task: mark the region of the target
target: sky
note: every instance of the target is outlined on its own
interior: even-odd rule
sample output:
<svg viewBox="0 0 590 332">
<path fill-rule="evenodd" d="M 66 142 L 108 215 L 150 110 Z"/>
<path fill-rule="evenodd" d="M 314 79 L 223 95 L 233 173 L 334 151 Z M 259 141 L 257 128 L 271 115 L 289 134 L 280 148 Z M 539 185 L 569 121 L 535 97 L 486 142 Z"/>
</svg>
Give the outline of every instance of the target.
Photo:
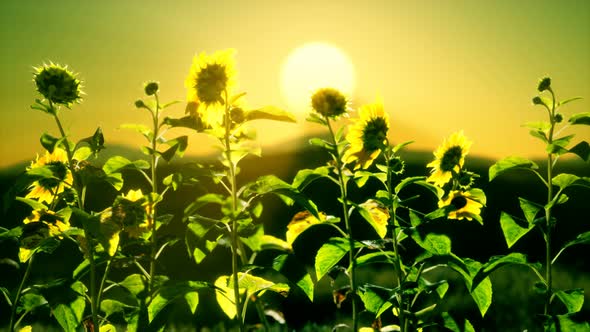
<svg viewBox="0 0 590 332">
<path fill-rule="evenodd" d="M 353 109 L 372 101 L 379 93 L 390 116 L 390 140 L 395 143 L 414 140 L 411 150 L 433 150 L 454 131 L 462 130 L 473 143 L 471 155 L 498 159 L 511 155 L 542 158 L 544 147 L 521 126 L 524 122 L 546 120 L 546 112 L 531 103 L 538 79 L 546 74 L 552 77 L 558 99 L 581 96 L 586 98 L 562 110 L 566 118 L 571 114 L 590 111 L 590 1 L 579 0 L 553 1 L 526 0 L 468 1 L 457 0 L 425 1 L 150 1 L 27 1 L 5 0 L 0 3 L 0 85 L 2 108 L 0 112 L 0 168 L 31 159 L 44 151 L 38 140 L 44 131 L 57 137 L 58 131 L 54 121 L 47 115 L 29 108 L 37 95 L 32 79 L 33 67 L 51 61 L 69 66 L 83 81 L 85 95 L 82 103 L 62 112 L 62 122 L 73 139 L 91 136 L 98 125 L 103 129 L 107 145 L 126 144 L 137 146 L 143 142 L 137 133 L 118 128 L 125 123 L 149 123 L 148 115 L 132 105 L 142 94 L 143 83 L 149 80 L 160 81 L 161 100 L 186 100 L 185 82 L 194 54 L 235 48 L 239 85 L 251 107 L 273 105 L 298 113 L 298 124 L 261 122 L 257 126 L 263 148 L 296 148 L 306 142 L 300 138 L 322 128 L 303 122 L 305 110 L 292 110 L 285 99 L 281 83 L 281 74 L 285 61 L 294 50 L 308 43 L 323 42 L 338 48 L 351 62 L 354 69 L 354 90 L 349 97 Z M 191 154 L 208 152 L 212 142 L 194 133 L 189 140 Z M 586 127 L 566 131 L 577 134 L 575 141 L 590 140 L 590 131 Z M 182 117 L 185 108 L 182 103 L 169 109 L 169 116 Z"/>
</svg>

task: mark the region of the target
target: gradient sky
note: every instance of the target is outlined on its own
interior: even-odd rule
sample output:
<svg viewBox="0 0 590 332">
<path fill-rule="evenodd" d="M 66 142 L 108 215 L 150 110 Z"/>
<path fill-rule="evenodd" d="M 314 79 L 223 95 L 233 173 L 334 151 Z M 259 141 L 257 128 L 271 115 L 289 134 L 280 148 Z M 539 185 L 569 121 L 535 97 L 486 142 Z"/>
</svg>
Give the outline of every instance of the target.
<svg viewBox="0 0 590 332">
<path fill-rule="evenodd" d="M 521 127 L 523 122 L 545 120 L 546 113 L 531 104 L 538 78 L 546 74 L 552 77 L 558 98 L 581 96 L 587 98 L 564 109 L 565 116 L 590 110 L 590 1 L 509 1 L 237 1 L 27 1 L 3 0 L 0 4 L 0 88 L 2 99 L 0 118 L 0 167 L 31 159 L 43 150 L 38 139 L 43 131 L 57 136 L 58 130 L 50 116 L 28 108 L 37 96 L 32 80 L 32 67 L 50 61 L 69 65 L 84 82 L 85 99 L 82 104 L 63 112 L 63 123 L 74 138 L 90 136 L 98 125 L 103 128 L 107 144 L 142 142 L 139 135 L 117 128 L 122 123 L 148 123 L 147 114 L 135 109 L 132 102 L 143 95 L 142 83 L 152 79 L 160 81 L 163 100 L 185 100 L 184 81 L 195 53 L 235 47 L 240 88 L 247 93 L 250 106 L 274 105 L 288 108 L 279 91 L 281 66 L 291 51 L 308 42 L 327 42 L 341 49 L 352 61 L 356 71 L 355 94 L 351 96 L 353 108 L 372 100 L 377 93 L 381 94 L 391 121 L 390 138 L 395 142 L 414 140 L 413 149 L 433 149 L 449 134 L 461 128 L 473 142 L 472 155 L 496 158 L 512 155 L 540 156 L 545 148 Z M 282 141 L 282 146 L 304 144 L 297 137 L 314 129 L 301 122 L 297 124 L 259 124 L 259 137 L 266 145 Z M 211 142 L 194 135 L 190 141 L 192 152 L 206 149 Z M 579 134 L 576 138 L 590 140 L 590 131 L 586 127 L 570 132 Z M 170 111 L 171 116 L 181 116 L 185 109 L 180 105 Z"/>
</svg>

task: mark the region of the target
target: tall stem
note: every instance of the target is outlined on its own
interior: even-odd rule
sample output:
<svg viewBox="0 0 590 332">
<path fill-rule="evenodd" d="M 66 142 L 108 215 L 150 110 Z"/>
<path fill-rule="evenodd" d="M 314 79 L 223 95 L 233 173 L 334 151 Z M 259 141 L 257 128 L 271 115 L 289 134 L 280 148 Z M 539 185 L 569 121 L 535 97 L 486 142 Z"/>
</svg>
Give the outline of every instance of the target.
<svg viewBox="0 0 590 332">
<path fill-rule="evenodd" d="M 20 284 L 12 304 L 10 320 L 9 326 L 10 328 L 10 332 L 14 332 L 15 328 L 14 324 L 14 320 L 16 316 L 16 311 L 21 295 L 22 291 L 27 280 L 30 274 L 31 268 L 33 262 L 34 254 L 29 258 L 29 261 L 23 277 Z"/>
<path fill-rule="evenodd" d="M 227 161 L 228 177 L 230 184 L 232 204 L 231 227 L 231 232 L 232 268 L 232 275 L 234 287 L 234 293 L 236 309 L 236 318 L 239 324 L 239 328 L 241 332 L 246 331 L 242 319 L 243 305 L 240 297 L 238 271 L 239 271 L 238 258 L 239 244 L 236 214 L 238 202 L 237 195 L 236 170 L 231 155 L 231 143 L 230 139 L 231 133 L 231 120 L 230 107 L 228 103 L 228 95 L 226 89 L 225 94 L 225 114 L 224 118 L 225 126 L 225 133 L 224 138 L 225 152 Z"/>
<path fill-rule="evenodd" d="M 385 150 L 385 155 L 387 170 L 387 188 L 389 200 L 392 204 L 389 208 L 391 212 L 390 220 L 392 220 L 392 234 L 393 242 L 392 244 L 395 255 L 395 261 L 394 266 L 397 279 L 397 284 L 398 288 L 401 288 L 402 282 L 405 278 L 405 274 L 402 268 L 397 239 L 397 229 L 395 226 L 396 214 L 396 210 L 393 205 L 393 200 L 397 197 L 393 194 L 392 185 L 392 173 L 390 165 L 391 155 L 389 143 Z M 407 331 L 408 320 L 405 317 L 405 308 L 403 308 L 403 299 L 402 292 L 398 292 L 396 296 L 399 304 L 399 316 L 401 332 Z"/>
<path fill-rule="evenodd" d="M 551 218 L 552 206 L 550 203 L 553 199 L 553 187 L 552 183 L 553 173 L 553 153 L 549 152 L 547 160 L 547 204 L 545 208 L 546 230 L 545 236 L 546 248 L 546 269 L 547 291 L 545 303 L 544 314 L 548 316 L 552 293 L 552 262 L 551 255 L 552 227 Z M 550 123 L 551 124 L 548 136 L 548 145 L 552 144 L 554 131 L 556 122 L 555 121 L 555 96 L 552 90 L 550 88 L 549 90 L 552 96 L 552 107 L 549 113 Z"/>
<path fill-rule="evenodd" d="M 159 112 L 160 108 L 158 96 L 156 92 L 154 95 L 156 102 L 156 106 L 155 110 L 152 114 L 153 128 L 153 135 L 151 143 L 152 150 L 151 159 L 151 177 L 152 193 L 157 195 L 158 191 L 157 166 L 159 157 L 157 156 L 155 152 L 157 148 L 157 142 L 159 134 Z M 152 202 L 150 197 L 149 208 L 148 221 L 151 226 L 151 241 L 150 264 L 149 272 L 150 278 L 148 294 L 151 294 L 153 290 L 156 271 L 157 236 L 156 235 L 157 228 L 156 221 L 156 207 L 154 202 Z"/>
<path fill-rule="evenodd" d="M 85 222 L 83 225 L 84 233 L 88 243 L 88 258 L 90 265 L 90 290 L 91 314 L 92 324 L 95 329 L 98 329 L 98 297 L 96 285 L 96 264 L 94 258 L 94 248 L 91 235 Z M 68 159 L 68 163 L 69 169 L 72 174 L 73 182 L 72 186 L 76 194 L 78 208 L 84 211 L 84 205 L 82 199 L 82 190 L 80 190 L 80 186 L 79 179 L 76 172 L 73 161 L 73 152 L 70 147 L 64 130 L 58 116 L 58 111 L 50 100 L 50 107 L 54 110 L 53 114 L 57 125 L 62 136 Z"/>
<path fill-rule="evenodd" d="M 347 188 L 345 180 L 344 181 L 343 166 L 337 141 L 329 119 L 326 119 L 329 130 L 334 143 L 335 151 L 337 173 L 340 187 L 343 215 L 345 223 L 346 231 L 350 249 L 349 252 L 350 285 L 350 293 L 352 297 L 352 307 L 353 331 L 358 331 L 357 308 L 357 295 L 356 272 L 356 266 L 357 264 L 354 249 L 354 240 L 353 238 L 349 220 L 347 198 Z"/>
</svg>

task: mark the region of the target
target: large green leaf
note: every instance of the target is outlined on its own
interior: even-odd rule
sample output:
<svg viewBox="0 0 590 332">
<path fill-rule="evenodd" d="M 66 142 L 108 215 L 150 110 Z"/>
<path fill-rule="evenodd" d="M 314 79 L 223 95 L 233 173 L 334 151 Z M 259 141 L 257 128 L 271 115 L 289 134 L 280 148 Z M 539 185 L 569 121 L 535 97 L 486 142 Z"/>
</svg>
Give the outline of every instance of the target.
<svg viewBox="0 0 590 332">
<path fill-rule="evenodd" d="M 577 312 L 581 310 L 584 302 L 584 290 L 580 288 L 564 291 L 557 291 L 555 294 L 561 301 L 566 307 L 569 313 L 573 313 Z"/>
<path fill-rule="evenodd" d="M 86 292 L 86 288 L 82 282 L 77 281 L 70 285 L 59 283 L 53 287 L 53 285 L 43 290 L 43 295 L 48 301 L 54 316 L 64 331 L 76 331 L 82 320 L 82 318 L 86 304 L 86 299 L 84 295 Z"/>
<path fill-rule="evenodd" d="M 504 172 L 508 170 L 515 169 L 522 169 L 533 170 L 538 169 L 538 165 L 535 163 L 525 158 L 520 157 L 516 156 L 511 156 L 513 157 L 508 157 L 501 160 L 497 162 L 489 168 L 489 180 L 492 181 L 495 177 Z"/>
<path fill-rule="evenodd" d="M 543 209 L 543 206 L 531 201 L 527 200 L 523 198 L 519 197 L 519 203 L 525 217 L 526 221 L 530 224 L 534 223 L 535 218 L 539 211 Z"/>
<path fill-rule="evenodd" d="M 146 282 L 145 277 L 139 274 L 133 274 L 128 276 L 122 281 L 117 284 L 125 288 L 133 295 L 137 297 L 145 291 Z"/>
<path fill-rule="evenodd" d="M 32 311 L 37 308 L 48 304 L 47 300 L 41 295 L 36 293 L 28 292 L 23 295 L 20 299 L 20 307 L 16 311 L 20 313 L 21 311 L 28 312 Z"/>
<path fill-rule="evenodd" d="M 165 142 L 169 147 L 166 151 L 162 152 L 161 155 L 166 161 L 170 161 L 175 155 L 182 157 L 185 151 L 188 146 L 188 136 L 180 136 L 176 138 Z"/>
<path fill-rule="evenodd" d="M 315 263 L 316 278 L 319 280 L 327 273 L 347 254 L 350 249 L 349 240 L 344 238 L 334 237 L 328 240 L 325 244 L 320 247 L 316 256 Z"/>
<path fill-rule="evenodd" d="M 294 123 L 297 122 L 295 116 L 290 113 L 286 111 L 273 106 L 266 106 L 259 109 L 251 110 L 252 111 L 247 111 L 245 115 L 246 121 L 249 121 L 262 119 Z"/>
<path fill-rule="evenodd" d="M 396 257 L 394 253 L 389 251 L 379 251 L 377 252 L 372 252 L 361 255 L 357 257 L 357 266 L 379 263 L 391 263 L 395 261 Z"/>
<path fill-rule="evenodd" d="M 364 304 L 366 310 L 374 314 L 378 317 L 384 310 L 392 306 L 392 303 L 387 300 L 390 298 L 390 291 L 387 289 L 379 286 L 373 285 L 364 285 L 361 290 L 360 297 Z"/>
<path fill-rule="evenodd" d="M 411 184 L 416 184 L 425 188 L 432 192 L 436 197 L 441 197 L 443 193 L 442 189 L 426 181 L 426 177 L 422 176 L 417 176 L 415 177 L 410 177 L 406 178 L 399 183 L 394 190 L 396 194 L 399 194 L 401 190 L 402 190 L 406 187 Z"/>
<path fill-rule="evenodd" d="M 459 324 L 451 315 L 446 312 L 445 311 L 442 315 L 443 322 L 443 326 L 451 331 L 456 332 L 475 332 L 475 330 L 469 320 L 465 319 L 464 318 L 463 324 Z"/>
<path fill-rule="evenodd" d="M 579 113 L 574 115 L 570 117 L 569 122 L 573 125 L 579 125 L 577 124 L 586 125 L 590 125 L 590 112 L 585 112 L 583 113 Z"/>
<path fill-rule="evenodd" d="M 501 226 L 508 248 L 510 248 L 523 236 L 533 229 L 535 225 L 532 222 L 528 223 L 523 220 L 516 219 L 504 212 L 501 213 L 500 222 Z"/>
<path fill-rule="evenodd" d="M 447 255 L 451 253 L 451 241 L 449 237 L 445 235 L 441 234 L 437 234 L 429 233 L 422 237 L 422 235 L 417 232 L 413 232 L 411 236 L 416 242 L 419 245 L 424 249 L 433 254 L 438 255 Z"/>
<path fill-rule="evenodd" d="M 160 288 L 158 293 L 149 304 L 148 309 L 149 322 L 153 321 L 158 314 L 167 306 L 176 300 L 181 299 L 185 300 L 189 306 L 189 309 L 194 313 L 198 304 L 198 295 L 197 290 L 205 288 L 212 288 L 209 284 L 204 282 L 188 281 L 167 282 L 162 288 Z"/>
<path fill-rule="evenodd" d="M 547 145 L 546 150 L 547 153 L 554 153 L 560 155 L 569 152 L 567 148 L 566 148 L 569 143 L 571 140 L 575 135 L 572 134 L 567 136 L 556 139 L 553 140 L 552 143 Z"/>
<path fill-rule="evenodd" d="M 103 299 L 100 304 L 100 309 L 105 313 L 106 317 L 117 313 L 121 313 L 130 312 L 138 309 L 138 307 L 127 304 L 116 300 L 110 299 Z"/>
<path fill-rule="evenodd" d="M 388 210 L 383 207 L 378 205 L 375 200 L 370 200 L 366 202 L 361 204 L 355 204 L 355 206 L 358 210 L 360 215 L 370 224 L 380 238 L 384 239 L 387 233 L 389 219 L 389 215 Z"/>
</svg>

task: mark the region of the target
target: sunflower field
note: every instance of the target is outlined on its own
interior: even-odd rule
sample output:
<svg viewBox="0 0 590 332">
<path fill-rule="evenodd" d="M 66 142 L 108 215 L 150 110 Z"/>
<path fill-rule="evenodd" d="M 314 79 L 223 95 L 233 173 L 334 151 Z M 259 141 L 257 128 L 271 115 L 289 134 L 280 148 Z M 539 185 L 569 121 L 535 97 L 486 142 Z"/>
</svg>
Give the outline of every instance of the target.
<svg viewBox="0 0 590 332">
<path fill-rule="evenodd" d="M 304 158 L 290 168 L 270 168 L 280 162 L 268 163 L 257 143 L 252 121 L 296 122 L 296 116 L 271 105 L 246 106 L 245 92 L 238 90 L 234 49 L 196 54 L 185 79 L 186 101 L 160 101 L 160 83 L 151 80 L 144 85 L 145 94 L 135 102 L 139 123 L 120 125 L 145 139 L 145 144 L 129 155 L 106 155 L 109 147 L 100 127 L 85 138 L 71 137 L 61 121 L 83 101 L 82 82 L 70 68 L 52 62 L 35 68 L 33 80 L 39 95 L 30 108 L 43 112 L 52 128 L 39 137 L 44 150 L 12 181 L 3 196 L 3 218 L 0 227 L 2 274 L 0 305 L 0 327 L 7 331 L 364 331 L 590 331 L 590 307 L 585 302 L 585 288 L 590 287 L 590 276 L 570 271 L 588 271 L 588 265 L 572 258 L 590 243 L 588 195 L 590 188 L 590 145 L 566 133 L 569 126 L 590 126 L 590 112 L 565 116 L 562 109 L 578 98 L 558 99 L 550 77 L 541 78 L 532 101 L 546 116 L 525 124 L 531 135 L 543 144 L 547 158 L 541 161 L 512 156 L 488 163 L 470 159 L 471 139 L 464 131 L 449 132 L 435 151 L 418 160 L 406 151 L 411 142 L 393 142 L 387 137 L 392 122 L 380 95 L 373 102 L 352 109 L 349 97 L 331 86 L 312 92 L 307 120 L 324 132 L 308 140 Z M 211 158 L 182 161 L 188 145 L 214 141 L 217 153 Z M 585 169 L 560 167 L 564 154 L 585 160 Z M 587 226 L 562 230 L 561 224 L 571 218 Z M 185 110 L 182 117 L 169 116 L 173 109 Z M 178 128 L 191 131 L 192 135 L 175 135 Z"/>
</svg>

